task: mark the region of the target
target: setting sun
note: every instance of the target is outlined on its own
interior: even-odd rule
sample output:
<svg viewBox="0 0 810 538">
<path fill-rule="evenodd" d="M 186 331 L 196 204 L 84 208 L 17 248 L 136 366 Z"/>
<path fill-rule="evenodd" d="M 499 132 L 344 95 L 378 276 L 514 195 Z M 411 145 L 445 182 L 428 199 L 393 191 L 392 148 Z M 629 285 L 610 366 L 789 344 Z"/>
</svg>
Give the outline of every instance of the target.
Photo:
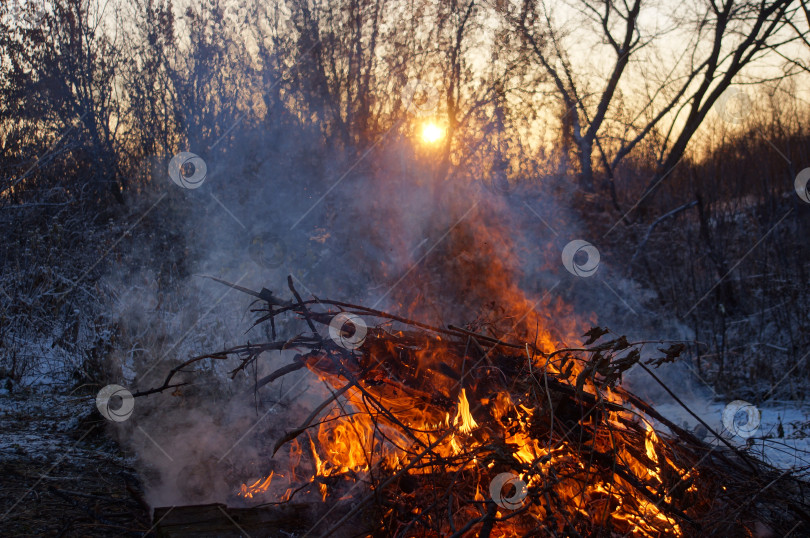
<svg viewBox="0 0 810 538">
<path fill-rule="evenodd" d="M 105 536 L 110 531 L 177 537 L 236 535 L 335 538 L 586 538 L 810 537 L 810 129 L 810 0 L 0 0 L 0 148 L 0 267 L 0 469 L 0 536 Z M 30 471 L 55 461 L 39 478 Z"/>
<path fill-rule="evenodd" d="M 437 142 L 444 138 L 445 132 L 444 128 L 432 122 L 424 123 L 421 130 L 421 138 L 423 142 L 430 144 L 436 143 Z"/>
</svg>

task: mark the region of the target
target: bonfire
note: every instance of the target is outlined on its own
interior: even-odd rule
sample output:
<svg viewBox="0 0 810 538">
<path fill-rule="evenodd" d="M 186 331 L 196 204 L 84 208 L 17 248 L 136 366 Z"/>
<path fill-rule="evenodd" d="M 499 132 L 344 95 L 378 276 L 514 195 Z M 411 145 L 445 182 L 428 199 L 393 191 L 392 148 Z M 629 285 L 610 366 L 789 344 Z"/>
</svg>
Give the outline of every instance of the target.
<svg viewBox="0 0 810 538">
<path fill-rule="evenodd" d="M 320 500 L 324 509 L 299 534 L 315 536 L 598 536 L 783 536 L 809 517 L 800 506 L 803 484 L 743 452 L 693 414 L 711 434 L 707 442 L 675 424 L 621 386 L 623 373 L 632 367 L 641 368 L 687 409 L 654 372 L 659 365 L 676 360 L 684 348 L 683 343 L 633 342 L 597 326 L 584 334 L 582 347 L 553 349 L 538 333 L 517 341 L 514 330 L 499 336 L 492 327 L 437 327 L 363 306 L 315 298 L 303 300 L 289 278 L 291 300 L 283 300 L 264 288 L 258 292 L 225 283 L 260 300 L 258 324 L 270 323 L 272 341 L 248 344 L 193 358 L 169 372 L 163 385 L 137 395 L 149 394 L 178 386 L 176 375 L 198 360 L 238 358 L 233 376 L 245 371 L 269 352 L 295 350 L 292 362 L 253 382 L 255 392 L 297 370 L 305 369 L 329 387 L 332 395 L 314 408 L 298 427 L 276 435 L 273 453 L 286 452 L 298 465 L 292 474 L 272 472 L 241 485 L 236 492 L 241 499 L 281 507 L 303 498 Z M 301 317 L 309 331 L 284 337 L 277 334 L 275 319 L 286 313 Z M 274 499 L 265 499 L 269 491 L 284 491 Z M 650 346 L 658 352 L 646 358 Z"/>
</svg>

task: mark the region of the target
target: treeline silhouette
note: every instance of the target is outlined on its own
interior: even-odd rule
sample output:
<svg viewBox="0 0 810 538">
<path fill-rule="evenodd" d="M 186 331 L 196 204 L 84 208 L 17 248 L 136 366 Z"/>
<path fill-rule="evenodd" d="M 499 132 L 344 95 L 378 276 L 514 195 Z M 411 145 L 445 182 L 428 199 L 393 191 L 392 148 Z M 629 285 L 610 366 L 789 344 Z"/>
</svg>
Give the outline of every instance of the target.
<svg viewBox="0 0 810 538">
<path fill-rule="evenodd" d="M 212 166 L 224 166 L 238 154 L 245 167 L 271 157 L 318 169 L 337 152 L 370 166 L 369 152 L 415 136 L 423 118 L 436 118 L 448 133 L 435 151 L 436 179 L 459 178 L 500 185 L 493 197 L 520 188 L 562 192 L 602 251 L 612 252 L 613 264 L 651 293 L 632 299 L 645 327 L 673 317 L 694 331 L 691 362 L 697 374 L 724 390 L 803 397 L 810 368 L 805 360 L 810 349 L 807 227 L 810 210 L 792 189 L 795 176 L 810 164 L 807 106 L 796 95 L 808 50 L 795 40 L 807 37 L 799 4 L 791 1 L 707 7 L 704 19 L 679 21 L 696 39 L 691 45 L 692 63 L 671 80 L 651 76 L 658 66 L 646 45 L 654 39 L 666 50 L 667 33 L 641 28 L 639 1 L 616 13 L 623 24 L 593 19 L 608 67 L 606 74 L 585 71 L 582 50 L 565 49 L 564 33 L 538 2 L 388 2 L 381 0 L 238 2 L 203 0 L 181 10 L 169 0 L 133 0 L 100 7 L 85 0 L 50 0 L 3 6 L 0 21 L 0 225 L 2 229 L 2 367 L 7 377 L 20 380 L 31 367 L 31 354 L 21 342 L 36 334 L 83 356 L 67 368 L 82 381 L 93 378 L 113 344 L 101 328 L 108 321 L 89 314 L 79 323 L 73 312 L 103 312 L 103 300 L 93 293 L 93 283 L 108 262 L 98 263 L 138 218 L 156 233 L 155 251 L 183 241 L 166 223 L 183 212 L 171 203 L 144 217 L 165 177 L 168 160 L 182 150 L 197 153 Z M 738 111 L 716 113 L 718 103 L 750 65 L 765 55 L 788 57 L 783 76 L 744 88 L 749 99 Z M 159 266 L 184 266 L 187 260 L 171 251 L 154 258 Z M 648 75 L 649 83 L 632 96 L 631 77 Z"/>
</svg>

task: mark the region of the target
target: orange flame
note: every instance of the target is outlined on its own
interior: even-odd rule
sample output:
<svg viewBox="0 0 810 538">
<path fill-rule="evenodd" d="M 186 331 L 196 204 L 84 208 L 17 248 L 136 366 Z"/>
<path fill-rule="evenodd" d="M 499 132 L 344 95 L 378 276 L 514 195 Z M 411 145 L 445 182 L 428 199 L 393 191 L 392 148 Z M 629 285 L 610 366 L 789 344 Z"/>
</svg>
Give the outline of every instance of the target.
<svg viewBox="0 0 810 538">
<path fill-rule="evenodd" d="M 250 499 L 257 495 L 261 494 L 267 491 L 271 483 L 274 473 L 272 472 L 265 478 L 260 478 L 250 485 L 242 484 L 240 490 L 240 494 L 242 497 Z"/>
<path fill-rule="evenodd" d="M 459 396 L 458 412 L 453 422 L 454 426 L 458 426 L 459 431 L 469 434 L 472 430 L 478 426 L 471 414 L 469 403 L 467 399 L 465 389 L 462 389 Z"/>
<path fill-rule="evenodd" d="M 452 457 L 484 446 L 491 441 L 506 442 L 515 461 L 531 471 L 519 473 L 529 488 L 541 489 L 545 482 L 553 482 L 555 497 L 572 512 L 601 523 L 611 522 L 635 536 L 681 536 L 684 530 L 656 504 L 638 496 L 632 482 L 661 485 L 663 469 L 672 470 L 685 479 L 691 474 L 665 456 L 662 443 L 650 423 L 627 405 L 622 390 L 598 387 L 589 378 L 581 389 L 601 400 L 619 404 L 625 408 L 605 410 L 603 417 L 581 419 L 596 428 L 588 450 L 615 456 L 634 476 L 629 478 L 615 471 L 595 473 L 578 449 L 566 441 L 555 445 L 529 428 L 539 418 L 554 414 L 552 409 L 525 403 L 505 390 L 478 394 L 473 384 L 459 390 L 455 416 L 450 409 L 459 383 L 457 353 L 451 353 L 442 337 L 428 336 L 408 348 L 406 361 L 400 361 L 403 351 L 391 340 L 382 340 L 370 356 L 387 361 L 385 372 L 369 382 L 362 391 L 355 386 L 343 392 L 341 402 L 321 419 L 309 440 L 314 471 L 306 474 L 324 501 L 328 498 L 335 477 L 346 476 L 359 483 L 379 468 L 396 473 L 412 460 L 415 451 L 430 446 L 433 454 L 458 462 Z M 442 266 L 430 268 L 442 274 L 460 275 L 458 281 L 468 281 L 470 286 L 452 290 L 423 289 L 437 279 L 421 279 L 418 269 L 409 276 L 410 290 L 418 290 L 415 297 L 400 297 L 415 310 L 425 307 L 421 297 L 456 293 L 451 302 L 463 310 L 478 311 L 479 304 L 487 304 L 488 314 L 511 312 L 509 340 L 533 343 L 545 354 L 577 340 L 587 322 L 577 317 L 561 299 L 530 299 L 517 285 L 509 261 L 514 246 L 504 231 L 484 213 L 447 232 L 448 255 L 436 257 Z M 529 352 L 522 358 L 527 372 L 541 380 L 544 374 L 552 374 L 571 383 L 584 368 L 580 359 L 559 354 L 551 358 Z M 348 381 L 336 371 L 325 371 L 314 358 L 305 365 L 321 380 L 337 390 Z M 644 450 L 618 442 L 599 420 L 615 431 L 638 432 L 644 423 Z M 565 534 L 564 517 L 552 518 L 540 504 L 530 504 L 527 511 L 539 521 L 559 520 L 558 534 Z M 241 488 L 240 495 L 248 499 L 269 487 L 271 475 L 266 479 Z M 480 469 L 479 459 L 446 465 L 446 473 Z M 485 501 L 488 494 L 486 484 L 475 484 L 474 500 Z M 419 465 L 408 470 L 406 475 L 417 476 L 436 471 Z M 477 423 L 472 414 L 483 407 L 491 418 Z M 519 529 L 516 517 L 509 535 L 524 535 L 532 529 Z M 397 377 L 406 375 L 415 382 L 405 386 L 396 383 Z M 490 368 L 492 376 L 500 375 L 496 367 L 474 364 L 471 368 Z M 564 476 L 554 474 L 561 466 L 567 470 Z M 296 462 L 299 476 L 306 468 Z M 328 356 L 328 351 L 321 351 L 320 359 Z M 465 258 L 458 253 L 475 252 Z M 407 434 L 396 422 L 408 427 Z M 411 316 L 422 319 L 418 311 Z M 445 436 L 452 423 L 453 431 Z"/>
</svg>

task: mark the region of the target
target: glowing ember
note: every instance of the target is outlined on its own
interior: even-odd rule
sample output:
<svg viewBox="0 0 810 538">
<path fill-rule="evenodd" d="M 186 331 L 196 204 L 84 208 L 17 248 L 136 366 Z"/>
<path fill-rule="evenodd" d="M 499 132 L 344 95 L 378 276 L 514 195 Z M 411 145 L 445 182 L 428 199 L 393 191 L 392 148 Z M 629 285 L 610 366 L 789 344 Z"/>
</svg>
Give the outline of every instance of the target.
<svg viewBox="0 0 810 538">
<path fill-rule="evenodd" d="M 280 503 L 303 498 L 352 503 L 352 517 L 379 498 L 386 532 L 410 524 L 411 531 L 396 536 L 443 536 L 480 519 L 486 510 L 491 510 L 491 536 L 521 536 L 533 533 L 544 536 L 580 535 L 695 536 L 697 517 L 715 510 L 714 500 L 727 494 L 722 475 L 700 465 L 711 448 L 692 437 L 666 437 L 654 429 L 653 418 L 678 433 L 659 413 L 619 385 L 622 372 L 640 362 L 639 343 L 630 343 L 623 337 L 607 339 L 608 331 L 596 327 L 586 334 L 586 342 L 574 349 L 554 349 L 550 334 L 539 327 L 537 345 L 529 337 L 518 344 L 467 329 L 435 327 L 359 306 L 319 299 L 287 306 L 309 322 L 329 326 L 339 311 L 362 317 L 369 327 L 361 346 L 350 349 L 312 332 L 284 340 L 234 348 L 225 354 L 247 356 L 242 368 L 267 350 L 296 350 L 293 360 L 272 375 L 303 369 L 328 388 L 323 402 L 297 427 L 278 435 L 273 455 L 289 463 L 289 471 L 243 484 L 236 492 L 242 498 Z M 513 487 L 501 490 L 502 499 L 496 500 L 490 488 L 498 476 L 508 476 Z M 486 508 L 492 500 L 500 509 Z"/>
<path fill-rule="evenodd" d="M 444 334 L 441 338 L 402 330 L 385 332 L 371 326 L 359 350 L 331 346 L 317 347 L 297 360 L 333 389 L 332 395 L 341 399 L 315 423 L 304 423 L 288 445 L 290 459 L 303 464 L 301 446 L 294 437 L 308 436 L 310 471 L 298 464 L 273 495 L 289 501 L 293 491 L 308 487 L 320 500 L 358 499 L 344 489 L 332 489 L 344 479 L 370 481 L 382 471 L 396 472 L 429 453 L 434 462 L 408 468 L 409 483 L 427 493 L 433 480 L 486 473 L 470 484 L 469 498 L 486 502 L 487 480 L 504 470 L 504 461 L 529 493 L 553 486 L 554 500 L 534 496 L 525 505 L 528 519 L 512 519 L 499 536 L 521 535 L 531 529 L 531 521 L 553 522 L 562 510 L 569 519 L 579 518 L 641 536 L 683 536 L 682 523 L 661 508 L 661 503 L 672 504 L 672 496 L 650 497 L 648 493 L 668 484 L 664 476 L 687 480 L 689 471 L 676 464 L 649 421 L 628 408 L 625 392 L 596 382 L 596 367 L 602 368 L 600 376 L 610 378 L 604 349 L 629 349 L 622 338 L 605 345 L 591 362 L 565 354 L 546 354 L 525 345 L 500 358 L 498 369 L 483 365 L 486 360 L 492 362 L 491 351 L 471 362 L 472 368 L 463 378 L 464 388 L 458 389 L 463 362 L 470 351 L 461 334 Z M 590 412 L 548 423 L 548 398 L 561 398 L 551 387 L 580 394 L 581 400 L 613 405 L 609 410 L 592 407 Z M 249 500 L 269 488 L 273 475 L 240 488 L 239 495 Z M 474 517 L 475 510 L 462 509 L 457 517 Z M 541 382 L 528 373 L 542 371 L 548 377 Z M 582 436 L 592 441 L 577 444 L 574 439 Z M 328 325 L 333 315 L 317 318 Z M 575 436 L 567 436 L 572 427 L 580 432 Z M 285 347 L 298 347 L 295 341 L 287 341 Z M 455 404 L 456 414 L 447 411 Z M 422 508 L 411 506 L 419 514 Z"/>
</svg>

